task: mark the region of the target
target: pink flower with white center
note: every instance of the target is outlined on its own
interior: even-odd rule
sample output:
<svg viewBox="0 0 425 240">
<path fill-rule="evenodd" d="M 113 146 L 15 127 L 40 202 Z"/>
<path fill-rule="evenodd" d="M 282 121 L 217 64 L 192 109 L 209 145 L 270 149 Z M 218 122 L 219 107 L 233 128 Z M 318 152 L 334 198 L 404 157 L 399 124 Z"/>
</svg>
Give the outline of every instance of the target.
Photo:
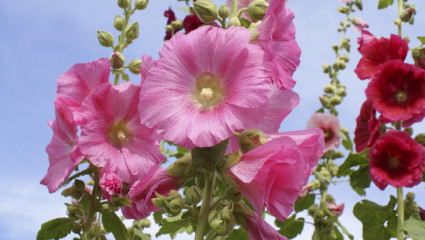
<svg viewBox="0 0 425 240">
<path fill-rule="evenodd" d="M 123 215 L 127 218 L 136 219 L 140 219 L 148 217 L 152 213 L 161 210 L 153 204 L 151 200 L 156 197 L 155 192 L 167 197 L 171 190 L 177 190 L 181 187 L 176 184 L 182 178 L 169 176 L 166 173 L 166 169 L 156 165 L 150 169 L 150 170 L 143 178 L 135 183 L 131 188 L 129 194 L 130 198 L 132 201 L 132 207 L 123 207 L 122 209 Z"/>
<path fill-rule="evenodd" d="M 53 122 L 49 124 L 53 132 L 53 136 L 49 144 L 46 149 L 46 151 L 49 157 L 49 167 L 47 173 L 43 178 L 40 183 L 47 186 L 50 193 L 57 191 L 60 186 L 69 176 L 74 169 L 84 158 L 78 147 L 78 143 L 77 126 L 73 118 L 71 110 L 65 105 L 61 104 L 57 104 L 55 114 L 56 118 Z"/>
<path fill-rule="evenodd" d="M 120 195 L 122 192 L 122 182 L 119 177 L 115 174 L 111 172 L 107 171 L 103 171 L 103 168 L 100 173 L 100 186 L 103 191 L 103 196 L 107 199 L 112 202 L 112 196 L 115 194 Z"/>
<path fill-rule="evenodd" d="M 140 87 L 127 82 L 116 86 L 106 83 L 102 85 L 90 96 L 85 100 L 81 108 L 81 114 L 82 118 L 81 129 L 80 144 L 81 152 L 96 166 L 113 173 L 124 182 L 132 183 L 144 176 L 152 166 L 163 161 L 163 157 L 160 151 L 157 143 L 154 139 L 154 131 L 141 124 L 140 118 L 137 108 L 139 103 Z"/>
<path fill-rule="evenodd" d="M 306 129 L 317 128 L 318 128 L 322 129 L 324 133 L 325 145 L 325 152 L 331 149 L 338 147 L 340 143 L 340 126 L 339 121 L 337 117 L 333 115 L 322 113 L 314 113 L 311 117 L 309 121 L 307 123 Z"/>
<path fill-rule="evenodd" d="M 259 215 L 256 213 L 254 213 L 254 216 L 246 216 L 247 224 L 246 226 L 243 226 L 248 232 L 250 240 L 286 240 L 288 239 L 284 237 L 269 224 Z"/>
<path fill-rule="evenodd" d="M 57 90 L 56 99 L 54 103 L 55 105 L 60 104 L 65 104 L 72 110 L 77 123 L 80 124 L 81 118 L 78 113 L 84 99 L 89 95 L 96 90 L 98 86 L 105 82 L 109 82 L 110 66 L 110 60 L 106 58 L 102 58 L 98 60 L 88 63 L 84 63 L 76 64 L 73 66 L 66 72 L 60 76 L 57 82 Z"/>
<path fill-rule="evenodd" d="M 295 26 L 293 22 L 294 16 L 293 12 L 285 6 L 285 1 L 277 0 L 271 0 L 267 11 L 261 23 L 256 28 L 259 33 L 258 39 L 252 41 L 264 48 L 267 53 L 267 56 L 272 59 L 271 68 L 271 77 L 278 87 L 282 89 L 292 89 L 296 83 L 292 78 L 292 76 L 298 66 L 299 67 L 301 51 L 295 39 Z"/>
<path fill-rule="evenodd" d="M 239 162 L 228 169 L 227 174 L 232 177 L 239 186 L 239 190 L 249 201 L 256 212 L 261 215 L 263 211 L 263 206 L 267 207 L 268 211 L 281 221 L 284 221 L 288 215 L 292 212 L 294 203 L 300 194 L 310 175 L 316 167 L 318 160 L 323 153 L 323 132 L 319 129 L 294 132 L 285 135 L 275 135 L 273 139 L 264 144 L 260 145 L 243 155 Z"/>
<path fill-rule="evenodd" d="M 187 148 L 212 146 L 233 135 L 233 131 L 258 124 L 262 119 L 267 108 L 268 94 L 271 85 L 269 77 L 268 62 L 264 62 L 264 52 L 259 46 L 249 43 L 251 34 L 249 30 L 239 27 L 233 27 L 225 29 L 209 26 L 204 26 L 193 31 L 186 35 L 178 33 L 168 42 L 164 46 L 160 53 L 160 58 L 155 62 L 143 84 L 139 109 L 142 122 L 151 128 L 164 133 L 164 138 Z"/>
</svg>

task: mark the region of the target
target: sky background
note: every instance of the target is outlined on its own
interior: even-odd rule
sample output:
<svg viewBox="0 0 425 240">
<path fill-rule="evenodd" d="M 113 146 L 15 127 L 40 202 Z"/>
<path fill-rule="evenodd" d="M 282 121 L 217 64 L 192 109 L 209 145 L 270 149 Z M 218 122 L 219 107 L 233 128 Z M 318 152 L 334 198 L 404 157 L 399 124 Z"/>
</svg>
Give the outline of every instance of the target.
<svg viewBox="0 0 425 240">
<path fill-rule="evenodd" d="M 53 103 L 56 93 L 56 82 L 59 76 L 68 70 L 73 64 L 87 62 L 110 56 L 111 49 L 99 46 L 95 32 L 99 29 L 112 32 L 116 38 L 118 34 L 111 25 L 116 14 L 121 14 L 115 0 L 18 0 L 12 1 L 0 0 L 0 45 L 2 49 L 0 56 L 0 134 L 0 188 L 2 194 L 0 200 L 0 239 L 34 239 L 42 223 L 54 218 L 66 216 L 64 202 L 70 200 L 63 197 L 59 193 L 49 194 L 47 188 L 39 184 L 48 167 L 48 159 L 45 148 L 53 135 L 46 121 L 55 119 Z M 339 42 L 340 36 L 336 30 L 344 16 L 335 10 L 343 4 L 335 0 L 290 0 L 288 5 L 296 15 L 297 40 L 302 50 L 300 66 L 294 76 L 297 84 L 294 89 L 300 96 L 300 105 L 282 122 L 281 131 L 304 129 L 310 115 L 320 107 L 318 97 L 329 80 L 322 72 L 321 64 L 332 64 L 336 57 L 330 46 Z M 147 9 L 136 13 L 131 19 L 140 23 L 140 37 L 124 53 L 128 61 L 146 54 L 158 59 L 158 52 L 162 46 L 166 19 L 162 16 L 164 11 L 171 6 L 175 9 L 177 15 L 182 19 L 185 13 L 175 8 L 185 4 L 169 0 L 151 0 Z M 360 57 L 355 39 L 360 36 L 360 32 L 354 32 L 351 27 L 348 34 L 352 41 L 352 50 L 347 68 L 340 76 L 342 83 L 346 84 L 348 94 L 342 105 L 338 107 L 341 124 L 353 132 L 360 107 L 365 98 L 363 93 L 368 81 L 359 81 L 353 71 Z M 384 10 L 377 11 L 378 0 L 364 1 L 364 11 L 353 14 L 369 23 L 371 32 L 376 36 L 388 37 L 392 33 L 396 33 L 397 29 L 393 22 L 396 17 L 396 5 Z M 336 199 L 336 203 L 345 203 L 345 209 L 341 221 L 357 239 L 361 239 L 361 223 L 352 216 L 352 208 L 354 204 L 364 198 L 357 195 L 345 182 L 331 187 L 330 192 Z M 411 37 L 410 48 L 420 45 L 416 37 L 425 35 L 425 0 L 410 0 L 418 8 L 414 26 L 404 25 L 403 34 Z M 373 186 L 367 190 L 366 198 L 384 205 L 388 202 L 390 194 L 396 195 L 394 188 L 381 191 Z M 425 192 L 423 183 L 414 188 L 419 206 L 425 207 Z M 305 231 L 296 239 L 311 239 L 312 228 L 307 225 Z M 425 131 L 424 123 L 414 124 L 416 134 Z M 139 84 L 139 76 L 131 75 L 132 81 Z M 412 62 L 409 52 L 407 61 Z M 215 1 L 218 6 L 222 1 Z M 165 237 L 157 239 L 169 239 Z"/>
</svg>

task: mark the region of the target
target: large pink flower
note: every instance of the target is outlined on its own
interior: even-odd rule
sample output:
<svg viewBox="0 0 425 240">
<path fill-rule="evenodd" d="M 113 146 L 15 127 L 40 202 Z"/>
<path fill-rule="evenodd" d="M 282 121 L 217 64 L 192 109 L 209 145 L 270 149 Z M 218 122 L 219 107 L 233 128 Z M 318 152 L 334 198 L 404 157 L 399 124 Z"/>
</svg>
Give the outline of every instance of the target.
<svg viewBox="0 0 425 240">
<path fill-rule="evenodd" d="M 339 121 L 337 117 L 333 115 L 322 113 L 314 113 L 311 117 L 307 124 L 306 128 L 309 129 L 314 128 L 318 128 L 322 129 L 324 133 L 325 145 L 325 152 L 331 149 L 338 147 L 340 143 L 340 126 Z"/>
<path fill-rule="evenodd" d="M 361 47 L 359 48 L 360 52 L 363 56 L 360 60 L 355 70 L 355 72 L 359 78 L 363 80 L 365 79 L 372 78 L 375 73 L 376 73 L 378 66 L 390 60 L 399 60 L 403 61 L 406 57 L 408 50 L 408 42 L 397 35 L 391 35 L 390 39 L 386 38 L 373 38 L 372 40 L 368 40 L 367 43 L 363 43 Z M 368 35 L 367 32 L 365 30 L 365 34 Z M 362 39 L 363 37 L 363 31 L 362 33 Z M 366 37 L 370 39 L 370 36 Z"/>
<path fill-rule="evenodd" d="M 391 60 L 381 65 L 365 91 L 366 95 L 378 112 L 380 112 L 383 117 L 392 121 L 406 121 L 405 126 L 422 120 L 425 115 L 425 72 L 423 69 L 419 68 L 414 65 L 405 63 L 399 60 Z"/>
<path fill-rule="evenodd" d="M 412 187 L 418 184 L 422 181 L 423 173 L 425 169 L 425 148 L 416 142 L 404 131 L 399 131 L 391 130 L 378 139 L 369 152 L 370 160 L 370 175 L 372 180 L 381 190 L 385 189 L 388 184 L 394 187 Z"/>
<path fill-rule="evenodd" d="M 272 0 L 262 22 L 257 28 L 259 35 L 257 39 L 253 41 L 264 48 L 268 55 L 272 59 L 271 68 L 271 75 L 272 79 L 277 85 L 280 88 L 292 89 L 296 83 L 292 78 L 292 74 L 294 73 L 300 62 L 300 57 L 301 51 L 295 39 L 295 26 L 293 22 L 294 16 L 293 12 L 288 8 L 285 7 L 285 1 L 279 0 Z"/>
<path fill-rule="evenodd" d="M 302 188 L 307 182 L 308 178 L 315 168 L 320 157 L 323 153 L 323 134 L 321 130 L 317 129 L 290 133 L 286 135 L 276 135 L 275 138 L 262 145 L 257 147 L 243 155 L 240 161 L 229 169 L 227 172 L 237 183 L 241 192 L 250 202 L 256 212 L 261 215 L 264 206 L 266 206 L 269 212 L 282 222 L 293 211 L 293 204 L 301 192 Z"/>
<path fill-rule="evenodd" d="M 57 191 L 59 187 L 69 176 L 74 169 L 84 158 L 78 147 L 78 130 L 74 120 L 70 109 L 65 105 L 61 104 L 57 104 L 55 113 L 56 119 L 49 125 L 53 131 L 53 136 L 49 144 L 46 149 L 49 157 L 49 167 L 47 173 L 41 181 L 40 183 L 47 186 L 50 193 Z"/>
<path fill-rule="evenodd" d="M 145 175 L 152 166 L 162 161 L 163 157 L 159 150 L 159 146 L 153 138 L 153 131 L 140 123 L 140 118 L 137 109 L 139 102 L 140 87 L 128 82 L 117 86 L 106 83 L 101 86 L 90 96 L 85 100 L 81 108 L 82 121 L 81 126 L 80 146 L 81 150 L 93 164 L 115 174 L 123 181 L 132 183 Z"/>
<path fill-rule="evenodd" d="M 162 195 L 167 196 L 171 190 L 178 190 L 180 186 L 177 186 L 177 182 L 182 178 L 169 176 L 166 174 L 166 170 L 157 165 L 152 167 L 146 176 L 145 176 L 140 180 L 135 183 L 130 190 L 129 195 L 132 202 L 132 207 L 126 207 L 122 208 L 123 215 L 127 218 L 136 219 L 140 219 L 144 218 L 148 216 L 153 212 L 161 210 L 153 204 L 151 200 L 156 197 L 155 192 L 156 192 Z"/>
<path fill-rule="evenodd" d="M 354 139 L 356 146 L 356 152 L 360 152 L 373 145 L 376 140 L 380 135 L 380 131 L 379 127 L 382 121 L 381 118 L 379 119 L 376 118 L 376 109 L 372 105 L 372 103 L 367 99 L 363 104 L 361 108 L 359 116 L 356 119 L 356 128 L 354 132 Z"/>
<path fill-rule="evenodd" d="M 204 26 L 185 35 L 177 33 L 160 51 L 160 58 L 155 62 L 143 84 L 139 109 L 143 123 L 164 133 L 166 139 L 187 148 L 212 146 L 231 136 L 235 130 L 254 125 L 260 122 L 267 108 L 268 94 L 271 85 L 267 68 L 268 63 L 264 61 L 264 52 L 259 46 L 249 43 L 251 33 L 247 29 L 235 27 L 226 30 L 210 26 Z"/>
<path fill-rule="evenodd" d="M 254 213 L 254 216 L 246 216 L 247 224 L 246 226 L 243 226 L 248 232 L 250 240 L 286 240 L 288 239 L 284 237 L 269 224 L 259 215 L 256 213 Z"/>
<path fill-rule="evenodd" d="M 66 72 L 60 76 L 57 82 L 57 91 L 55 105 L 62 104 L 68 105 L 73 112 L 74 116 L 78 124 L 82 118 L 78 115 L 78 111 L 81 106 L 84 99 L 93 92 L 94 92 L 99 85 L 109 81 L 110 67 L 110 61 L 106 58 L 102 58 L 98 60 L 88 63 L 84 63 L 76 64 L 73 66 Z"/>
</svg>

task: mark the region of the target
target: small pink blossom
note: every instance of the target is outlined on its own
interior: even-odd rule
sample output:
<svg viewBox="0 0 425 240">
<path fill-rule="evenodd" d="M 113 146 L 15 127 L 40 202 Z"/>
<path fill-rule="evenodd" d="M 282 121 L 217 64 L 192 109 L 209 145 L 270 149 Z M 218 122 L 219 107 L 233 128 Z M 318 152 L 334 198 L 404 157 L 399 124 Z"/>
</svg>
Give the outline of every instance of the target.
<svg viewBox="0 0 425 240">
<path fill-rule="evenodd" d="M 123 181 L 128 183 L 132 183 L 144 176 L 149 170 L 153 166 L 164 160 L 157 142 L 153 138 L 154 132 L 140 123 L 140 118 L 137 108 L 139 103 L 140 87 L 127 82 L 116 86 L 106 83 L 101 86 L 90 96 L 85 100 L 81 108 L 82 121 L 81 126 L 80 146 L 81 150 L 91 162 L 93 164 L 115 174 Z"/>
<path fill-rule="evenodd" d="M 344 207 L 344 203 L 343 203 L 339 205 L 334 204 L 336 203 L 329 202 L 327 203 L 327 207 L 331 212 L 331 213 L 337 216 L 341 216 L 343 212 Z"/>
<path fill-rule="evenodd" d="M 81 118 L 78 113 L 84 99 L 98 88 L 97 87 L 103 83 L 109 82 L 110 66 L 110 60 L 106 58 L 102 58 L 98 60 L 88 63 L 84 63 L 76 64 L 73 66 L 66 72 L 60 76 L 57 82 L 57 90 L 56 99 L 54 103 L 56 105 L 61 104 L 65 104 L 72 110 L 77 123 L 80 124 Z"/>
<path fill-rule="evenodd" d="M 69 176 L 76 166 L 82 161 L 84 157 L 81 153 L 78 147 L 78 130 L 70 109 L 65 105 L 57 104 L 55 114 L 56 118 L 53 122 L 49 124 L 53 132 L 53 136 L 49 144 L 46 149 L 46 151 L 49 157 L 49 167 L 47 173 L 43 178 L 40 183 L 47 186 L 50 193 L 57 191 L 60 186 Z"/>
<path fill-rule="evenodd" d="M 354 25 L 354 30 L 357 31 L 361 31 L 362 29 L 367 28 L 369 27 L 368 23 L 367 23 L 361 19 L 359 18 L 355 18 L 353 23 Z"/>
<path fill-rule="evenodd" d="M 161 210 L 153 204 L 151 200 L 156 197 L 155 192 L 156 192 L 162 195 L 167 196 L 171 190 L 178 190 L 181 186 L 177 186 L 177 182 L 182 178 L 168 176 L 165 169 L 157 165 L 156 165 L 150 169 L 150 170 L 143 178 L 135 183 L 131 188 L 129 194 L 130 198 L 132 201 L 132 207 L 123 207 L 122 209 L 123 215 L 127 218 L 136 219 L 140 219 L 144 218 L 148 216 L 153 212 Z"/>
<path fill-rule="evenodd" d="M 119 177 L 115 174 L 111 172 L 107 171 L 101 171 L 100 174 L 100 187 L 101 187 L 103 191 L 103 195 L 110 201 L 112 201 L 112 196 L 115 194 L 120 195 L 122 192 L 122 182 Z"/>
<path fill-rule="evenodd" d="M 331 149 L 338 147 L 340 143 L 340 126 L 339 121 L 337 117 L 329 114 L 321 113 L 314 113 L 311 117 L 307 124 L 306 128 L 309 129 L 314 128 L 318 128 L 322 129 L 324 133 L 325 145 L 325 152 Z"/>
<path fill-rule="evenodd" d="M 310 130 L 295 132 L 285 135 L 274 136 L 275 138 L 255 148 L 243 155 L 239 162 L 230 168 L 227 172 L 236 182 L 239 186 L 240 191 L 250 202 L 256 212 L 261 215 L 264 206 L 266 206 L 269 212 L 282 222 L 293 210 L 293 204 L 300 194 L 303 187 L 307 182 L 310 175 L 314 170 L 320 157 L 323 153 L 323 135 L 322 131 L 318 129 Z"/>
<path fill-rule="evenodd" d="M 353 0 L 338 0 L 339 2 L 348 3 L 352 1 Z"/>
<path fill-rule="evenodd" d="M 209 26 L 204 26 L 193 31 L 186 35 L 178 33 L 168 42 L 164 46 L 160 53 L 160 57 L 155 63 L 143 83 L 139 110 L 142 122 L 148 126 L 164 133 L 164 138 L 174 143 L 187 148 L 212 146 L 232 136 L 235 130 L 242 129 L 259 123 L 264 115 L 267 106 L 269 89 L 271 84 L 267 68 L 268 64 L 264 60 L 264 52 L 259 46 L 249 43 L 251 32 L 245 28 L 235 27 L 225 29 Z"/>
<path fill-rule="evenodd" d="M 249 239 L 252 240 L 288 240 L 262 218 L 260 214 L 254 213 L 254 216 L 246 216 L 247 224 L 246 226 L 242 226 L 248 231 Z"/>
</svg>

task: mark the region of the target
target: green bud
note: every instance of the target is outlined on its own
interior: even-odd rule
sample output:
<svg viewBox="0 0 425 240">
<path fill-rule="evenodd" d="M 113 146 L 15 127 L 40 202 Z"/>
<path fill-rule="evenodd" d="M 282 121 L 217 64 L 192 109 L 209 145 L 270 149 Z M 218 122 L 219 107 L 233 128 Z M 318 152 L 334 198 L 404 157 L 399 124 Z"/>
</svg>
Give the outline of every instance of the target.
<svg viewBox="0 0 425 240">
<path fill-rule="evenodd" d="M 404 202 L 404 208 L 405 214 L 407 217 L 411 216 L 411 215 L 419 212 L 420 210 L 417 204 L 414 200 L 415 198 L 415 194 L 411 192 L 408 192 L 406 195 L 406 199 Z"/>
<path fill-rule="evenodd" d="M 228 16 L 229 18 L 230 11 L 228 6 L 226 5 L 228 4 L 222 4 L 219 9 L 218 12 L 218 14 L 221 18 L 226 19 Z"/>
<path fill-rule="evenodd" d="M 166 173 L 168 176 L 177 177 L 181 177 L 185 176 L 191 172 L 192 170 L 192 160 L 191 156 L 184 156 L 173 163 L 167 168 Z"/>
<path fill-rule="evenodd" d="M 316 179 L 312 181 L 307 185 L 311 186 L 310 192 L 311 191 L 313 191 L 320 188 L 321 185 L 320 182 Z"/>
<path fill-rule="evenodd" d="M 323 69 L 323 72 L 326 73 L 332 72 L 331 71 L 331 67 L 329 65 L 324 64 L 322 65 Z"/>
<path fill-rule="evenodd" d="M 409 134 L 409 136 L 412 136 L 413 132 L 413 128 L 411 127 L 406 127 L 404 130 L 405 132 Z"/>
<path fill-rule="evenodd" d="M 118 31 L 122 31 L 123 27 L 124 27 L 125 19 L 119 15 L 117 15 L 114 20 L 113 25 Z"/>
<path fill-rule="evenodd" d="M 97 37 L 100 44 L 105 47 L 112 47 L 114 42 L 114 41 L 113 37 L 111 33 L 99 30 L 97 32 Z"/>
<path fill-rule="evenodd" d="M 337 95 L 341 97 L 345 97 L 347 94 L 346 90 L 343 88 L 339 88 L 336 93 Z"/>
<path fill-rule="evenodd" d="M 266 1 L 262 0 L 256 0 L 252 2 L 251 2 L 248 7 L 248 14 L 254 23 L 255 22 L 262 20 L 264 17 L 269 5 Z"/>
<path fill-rule="evenodd" d="M 323 107 L 329 107 L 329 97 L 325 95 L 321 96 L 319 96 L 319 99 Z"/>
<path fill-rule="evenodd" d="M 265 143 L 267 141 L 263 131 L 262 131 L 258 129 L 250 129 L 243 131 L 239 137 L 239 145 L 242 152 L 245 153 L 260 145 Z"/>
<path fill-rule="evenodd" d="M 123 67 L 125 63 L 126 60 L 124 56 L 121 52 L 113 52 L 111 55 L 110 59 L 111 63 L 111 67 L 114 69 L 119 69 Z"/>
<path fill-rule="evenodd" d="M 241 23 L 238 17 L 234 16 L 232 17 L 231 17 L 228 23 L 229 28 L 231 26 L 236 26 L 240 27 L 241 25 Z"/>
<path fill-rule="evenodd" d="M 337 150 L 335 150 L 332 155 L 333 158 L 335 159 L 339 158 L 343 158 L 344 156 L 344 155 L 341 151 Z"/>
<path fill-rule="evenodd" d="M 205 23 L 211 23 L 216 20 L 217 16 L 217 8 L 215 4 L 211 1 L 207 0 L 199 0 L 195 2 L 194 3 L 194 9 L 196 14 L 201 21 Z"/>
<path fill-rule="evenodd" d="M 403 10 L 400 15 L 400 18 L 402 22 L 409 22 L 410 20 L 414 15 L 415 14 L 415 10 L 411 8 L 407 8 Z"/>
<path fill-rule="evenodd" d="M 242 195 L 237 189 L 230 187 L 229 187 L 226 192 L 225 195 L 227 199 L 234 202 L 238 202 L 241 201 L 243 196 Z"/>
<path fill-rule="evenodd" d="M 252 41 L 256 39 L 257 39 L 260 34 L 258 30 L 255 28 L 262 22 L 260 21 L 254 23 L 253 24 L 252 22 L 248 28 L 249 31 L 250 29 L 251 34 L 250 41 Z"/>
<path fill-rule="evenodd" d="M 151 200 L 154 205 L 159 208 L 164 208 L 166 206 L 165 201 L 164 199 L 158 198 L 154 198 Z"/>
<path fill-rule="evenodd" d="M 415 198 L 415 194 L 412 192 L 408 192 L 406 195 L 406 201 L 413 201 Z"/>
<path fill-rule="evenodd" d="M 131 40 L 137 39 L 139 36 L 139 26 L 138 22 L 136 22 L 126 27 L 126 34 L 125 32 L 126 38 L 127 38 Z"/>
<path fill-rule="evenodd" d="M 139 74 L 140 73 L 141 61 L 140 59 L 135 59 L 133 60 L 129 63 L 128 68 L 130 71 L 131 72 L 135 74 Z"/>
<path fill-rule="evenodd" d="M 175 198 L 169 202 L 166 209 L 167 213 L 170 213 L 172 215 L 177 215 L 181 212 L 183 205 L 183 199 L 180 194 L 180 196 Z"/>
<path fill-rule="evenodd" d="M 332 98 L 331 96 L 330 103 L 332 105 L 336 105 L 340 104 L 342 100 L 341 97 L 337 96 L 333 96 Z"/>
<path fill-rule="evenodd" d="M 343 6 L 342 6 L 337 9 L 339 12 L 344 14 L 348 12 L 349 10 L 347 7 Z"/>
<path fill-rule="evenodd" d="M 335 89 L 335 88 L 332 84 L 328 84 L 326 87 L 325 85 L 324 92 L 329 93 L 334 93 Z"/>
<path fill-rule="evenodd" d="M 342 70 L 346 68 L 346 63 L 345 62 L 340 60 L 341 61 L 339 61 L 336 63 L 338 67 L 338 69 Z"/>
<path fill-rule="evenodd" d="M 343 57 L 342 55 L 340 59 L 345 62 L 348 62 L 349 61 L 349 57 L 348 54 L 344 54 Z"/>
<path fill-rule="evenodd" d="M 166 26 L 166 32 L 170 32 L 173 31 L 173 28 L 171 24 L 167 25 Z"/>
<path fill-rule="evenodd" d="M 139 228 L 146 228 L 151 226 L 151 223 L 149 219 L 145 218 L 140 220 L 136 220 L 133 222 L 133 226 L 135 226 Z"/>
<path fill-rule="evenodd" d="M 362 0 L 356 0 L 354 3 L 357 8 L 361 11 L 363 9 L 362 6 Z"/>
<path fill-rule="evenodd" d="M 135 9 L 139 10 L 143 10 L 146 9 L 147 6 L 149 2 L 149 0 L 136 0 L 135 3 Z"/>
<path fill-rule="evenodd" d="M 423 133 L 416 135 L 416 137 L 414 139 L 415 141 L 424 146 L 425 146 L 425 134 Z"/>
<path fill-rule="evenodd" d="M 123 9 L 126 9 L 130 4 L 130 0 L 118 0 L 118 6 Z"/>
<path fill-rule="evenodd" d="M 202 191 L 199 187 L 195 186 L 192 186 L 186 191 L 185 196 L 185 201 L 189 204 L 193 204 L 195 205 L 201 201 L 202 197 Z"/>
<path fill-rule="evenodd" d="M 182 29 L 183 27 L 183 22 L 180 20 L 174 20 L 171 24 L 172 27 L 175 28 Z"/>
</svg>

